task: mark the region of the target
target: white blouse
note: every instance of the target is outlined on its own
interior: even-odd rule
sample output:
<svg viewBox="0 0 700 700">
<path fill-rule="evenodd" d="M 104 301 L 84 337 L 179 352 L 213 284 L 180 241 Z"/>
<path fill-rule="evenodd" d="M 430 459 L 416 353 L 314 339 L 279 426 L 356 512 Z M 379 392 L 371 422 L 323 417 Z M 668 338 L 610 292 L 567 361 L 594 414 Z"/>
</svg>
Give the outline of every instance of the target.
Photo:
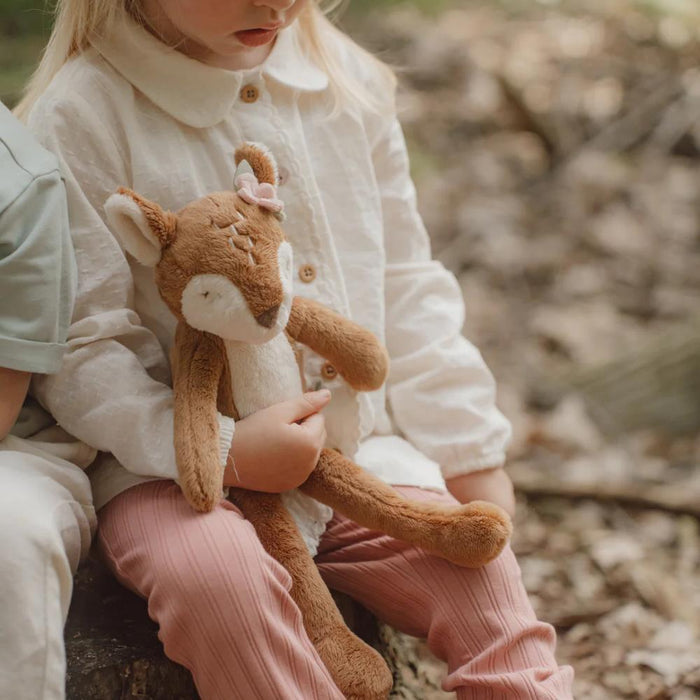
<svg viewBox="0 0 700 700">
<path fill-rule="evenodd" d="M 177 477 L 173 443 L 173 403 L 168 358 L 176 321 L 157 293 L 152 271 L 126 256 L 105 224 L 104 201 L 120 186 L 126 186 L 174 211 L 207 193 L 232 187 L 235 148 L 244 140 L 266 143 L 279 163 L 282 183 L 278 191 L 286 206 L 285 232 L 294 248 L 297 269 L 295 293 L 322 302 L 374 332 L 388 347 L 392 365 L 386 387 L 370 394 L 357 394 L 340 378 L 327 379 L 323 359 L 306 351 L 302 364 L 309 388 L 330 387 L 334 397 L 325 412 L 330 446 L 338 448 L 386 482 L 444 490 L 444 478 L 502 464 L 511 428 L 495 405 L 495 384 L 477 349 L 461 336 L 464 312 L 460 289 L 454 277 L 430 256 L 429 239 L 417 211 L 403 135 L 394 113 L 385 118 L 354 105 L 329 118 L 329 79 L 299 48 L 296 24 L 281 33 L 267 61 L 255 69 L 233 72 L 207 66 L 168 48 L 130 20 L 123 17 L 112 36 L 95 39 L 91 47 L 64 66 L 30 114 L 29 127 L 59 157 L 66 180 L 71 226 L 79 273 L 78 296 L 63 366 L 57 374 L 36 379 L 34 391 L 66 430 L 102 452 L 90 472 L 97 508 L 128 487 L 145 480 Z M 341 64 L 375 90 L 384 89 L 373 65 L 349 43 L 337 46 Z M 230 419 L 221 420 L 222 456 L 235 427 Z"/>
</svg>

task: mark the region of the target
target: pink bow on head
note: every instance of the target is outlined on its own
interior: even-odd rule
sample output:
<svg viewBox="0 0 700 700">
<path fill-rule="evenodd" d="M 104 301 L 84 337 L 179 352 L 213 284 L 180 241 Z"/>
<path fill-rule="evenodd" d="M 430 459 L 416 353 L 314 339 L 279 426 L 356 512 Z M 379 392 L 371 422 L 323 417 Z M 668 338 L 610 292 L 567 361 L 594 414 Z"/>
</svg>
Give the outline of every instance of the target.
<svg viewBox="0 0 700 700">
<path fill-rule="evenodd" d="M 248 172 L 244 172 L 237 176 L 234 184 L 238 195 L 245 201 L 250 204 L 256 204 L 275 213 L 282 213 L 285 204 L 277 197 L 276 189 L 272 184 L 264 182 L 260 184 L 255 174 Z"/>
</svg>

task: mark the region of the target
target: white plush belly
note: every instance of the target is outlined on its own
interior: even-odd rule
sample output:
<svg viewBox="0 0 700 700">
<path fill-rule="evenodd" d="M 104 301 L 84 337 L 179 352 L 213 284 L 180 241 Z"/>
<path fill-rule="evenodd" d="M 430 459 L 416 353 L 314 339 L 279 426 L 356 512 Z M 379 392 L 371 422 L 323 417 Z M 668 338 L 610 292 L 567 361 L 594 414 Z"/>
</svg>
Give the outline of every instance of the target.
<svg viewBox="0 0 700 700">
<path fill-rule="evenodd" d="M 244 418 L 254 412 L 278 402 L 298 397 L 302 392 L 301 376 L 294 352 L 286 336 L 282 333 L 267 343 L 260 345 L 232 342 L 225 343 L 232 384 L 233 401 L 240 417 Z M 333 514 L 333 510 L 296 490 L 283 494 L 283 501 L 295 521 L 312 556 L 316 554 L 318 542 Z"/>
<path fill-rule="evenodd" d="M 275 403 L 298 397 L 302 392 L 301 377 L 295 354 L 286 336 L 282 333 L 266 343 L 259 345 L 229 341 L 225 343 L 228 362 L 231 376 L 233 401 L 241 418 Z"/>
</svg>

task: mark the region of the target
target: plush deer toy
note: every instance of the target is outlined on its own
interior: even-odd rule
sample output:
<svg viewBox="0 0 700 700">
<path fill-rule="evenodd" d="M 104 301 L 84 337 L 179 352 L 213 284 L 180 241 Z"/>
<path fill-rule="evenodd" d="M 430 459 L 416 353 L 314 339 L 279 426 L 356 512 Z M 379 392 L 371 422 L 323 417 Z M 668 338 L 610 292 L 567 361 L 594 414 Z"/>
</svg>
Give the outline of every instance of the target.
<svg viewBox="0 0 700 700">
<path fill-rule="evenodd" d="M 189 204 L 174 215 L 128 189 L 111 196 L 104 207 L 113 230 L 127 252 L 143 264 L 155 266 L 155 280 L 162 298 L 179 321 L 171 357 L 175 403 L 175 444 L 181 489 L 195 510 L 210 511 L 222 497 L 222 468 L 218 443 L 218 412 L 239 420 L 272 404 L 299 396 L 305 390 L 294 344 L 304 344 L 333 364 L 346 382 L 356 390 L 376 390 L 386 380 L 388 355 L 372 334 L 320 304 L 292 295 L 292 251 L 280 225 L 282 205 L 274 193 L 278 178 L 276 164 L 264 147 L 247 143 L 236 151 L 235 190 L 213 193 Z M 338 452 L 324 448 L 314 472 L 300 490 L 307 497 L 320 501 L 364 526 L 387 533 L 461 565 L 478 568 L 499 555 L 511 532 L 508 516 L 496 506 L 481 502 L 455 507 L 411 503 Z M 233 489 L 229 495 L 254 526 L 265 549 L 287 568 L 293 579 L 292 595 L 302 612 L 306 630 L 341 691 L 349 698 L 370 700 L 388 697 L 393 679 L 381 657 L 349 631 L 335 605 L 293 520 L 280 495 Z"/>
</svg>

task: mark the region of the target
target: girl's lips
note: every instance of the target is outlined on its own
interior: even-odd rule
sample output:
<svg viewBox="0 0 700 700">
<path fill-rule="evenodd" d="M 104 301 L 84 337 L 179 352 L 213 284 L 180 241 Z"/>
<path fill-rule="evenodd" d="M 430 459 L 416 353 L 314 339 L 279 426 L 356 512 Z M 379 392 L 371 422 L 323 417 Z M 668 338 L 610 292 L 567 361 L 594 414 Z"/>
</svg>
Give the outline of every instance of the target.
<svg viewBox="0 0 700 700">
<path fill-rule="evenodd" d="M 250 47 L 255 47 L 264 45 L 272 41 L 278 32 L 278 28 L 273 29 L 252 29 L 235 32 L 235 37 L 243 44 Z"/>
</svg>

